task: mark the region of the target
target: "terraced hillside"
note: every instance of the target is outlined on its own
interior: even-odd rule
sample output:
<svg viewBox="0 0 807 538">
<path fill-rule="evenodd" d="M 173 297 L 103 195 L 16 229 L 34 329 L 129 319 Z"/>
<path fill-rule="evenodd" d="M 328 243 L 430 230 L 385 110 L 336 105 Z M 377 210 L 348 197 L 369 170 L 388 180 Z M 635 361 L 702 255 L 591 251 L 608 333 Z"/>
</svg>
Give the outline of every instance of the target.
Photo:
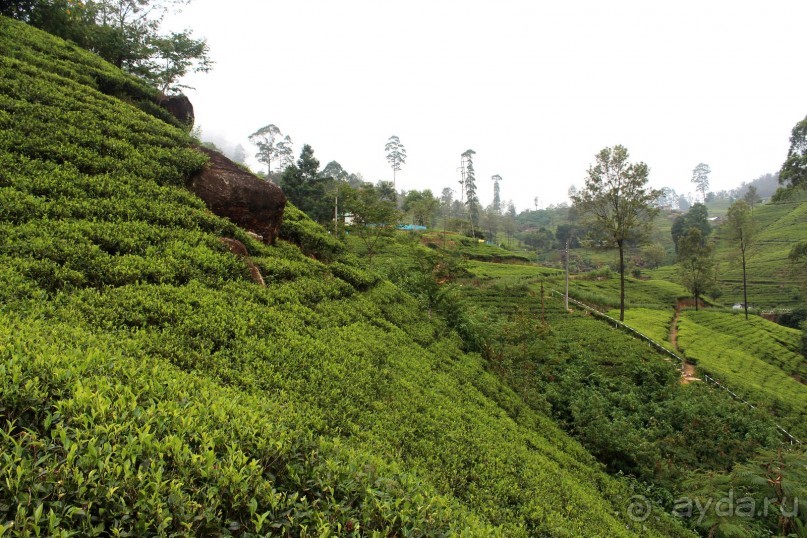
<svg viewBox="0 0 807 538">
<path fill-rule="evenodd" d="M 803 292 L 793 277 L 788 256 L 792 247 L 807 236 L 807 196 L 802 196 L 789 201 L 760 205 L 755 208 L 753 215 L 759 230 L 748 258 L 748 300 L 750 305 L 762 308 L 797 306 L 806 303 Z M 716 229 L 718 244 L 716 256 L 720 265 L 720 280 L 723 294 L 720 300 L 728 304 L 742 303 L 742 270 L 735 247 L 726 240 L 726 230 L 721 226 Z"/>
<path fill-rule="evenodd" d="M 801 439 L 807 438 L 807 362 L 799 352 L 800 331 L 781 326 L 759 317 L 751 317 L 747 322 L 741 314 L 686 310 L 679 321 L 678 340 L 679 347 L 688 358 L 697 362 L 698 369 L 715 377 L 752 402 L 771 411 L 784 426 Z"/>
<path fill-rule="evenodd" d="M 610 477 L 581 445 L 487 370 L 480 355 L 465 353 L 457 336 L 437 318 L 426 318 L 415 299 L 363 268 L 320 228 L 290 206 L 278 245 L 269 248 L 213 214 L 182 185 L 205 161 L 185 135 L 151 105 L 154 93 L 88 53 L 21 24 L 0 18 L 0 433 L 0 534 L 14 536 L 170 535 L 409 536 L 688 536 L 678 521 L 659 512 L 642 522 L 625 513 L 632 490 L 621 480 Z M 268 283 L 264 288 L 250 281 L 247 264 L 223 247 L 220 236 L 243 240 Z"/>
</svg>

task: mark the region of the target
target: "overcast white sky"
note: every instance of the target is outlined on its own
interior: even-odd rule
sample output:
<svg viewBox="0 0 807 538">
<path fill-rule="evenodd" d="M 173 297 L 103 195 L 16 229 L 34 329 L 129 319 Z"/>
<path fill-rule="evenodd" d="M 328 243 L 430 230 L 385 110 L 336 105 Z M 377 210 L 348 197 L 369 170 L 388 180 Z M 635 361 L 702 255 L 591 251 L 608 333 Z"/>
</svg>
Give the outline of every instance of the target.
<svg viewBox="0 0 807 538">
<path fill-rule="evenodd" d="M 255 152 L 246 137 L 258 128 L 272 122 L 293 139 L 296 153 L 308 142 L 323 166 L 331 160 L 371 181 L 393 179 L 383 148 L 390 135 L 399 135 L 409 157 L 398 177 L 398 189 L 431 189 L 437 195 L 446 186 L 458 189 L 460 153 L 473 148 L 481 203 L 492 200 L 492 174 L 502 175 L 502 198 L 514 200 L 519 210 L 531 208 L 537 196 L 543 205 L 565 201 L 569 185 L 580 185 L 595 155 L 602 147 L 624 144 L 633 158 L 649 164 L 651 185 L 692 193 L 691 171 L 700 161 L 710 165 L 712 190 L 731 188 L 779 168 L 786 155 L 791 127 L 807 114 L 807 77 L 803 57 L 807 1 L 735 1 L 521 1 L 251 0 L 195 0 L 167 27 L 188 27 L 207 39 L 216 65 L 210 73 L 189 77 L 190 96 L 204 134 L 243 144 L 250 155 Z"/>
</svg>

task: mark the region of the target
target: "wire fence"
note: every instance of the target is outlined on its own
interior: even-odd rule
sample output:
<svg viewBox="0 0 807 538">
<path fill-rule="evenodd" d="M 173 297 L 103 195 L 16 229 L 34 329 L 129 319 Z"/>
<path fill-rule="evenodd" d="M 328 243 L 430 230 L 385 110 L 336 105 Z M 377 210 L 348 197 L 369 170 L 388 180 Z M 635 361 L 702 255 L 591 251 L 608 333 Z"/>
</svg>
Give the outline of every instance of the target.
<svg viewBox="0 0 807 538">
<path fill-rule="evenodd" d="M 595 316 L 608 322 L 630 334 L 632 336 L 649 344 L 662 353 L 674 359 L 679 362 L 682 373 L 686 362 L 684 358 L 666 348 L 651 338 L 620 321 L 584 303 L 569 297 L 569 302 L 585 310 Z M 755 405 L 746 400 L 721 382 L 702 371 L 701 375 L 705 381 L 714 385 L 719 388 L 724 390 L 736 400 L 744 404 L 753 409 L 758 409 Z M 788 438 L 791 444 L 802 444 L 801 441 L 791 434 L 777 423 L 774 422 L 775 427 Z M 556 290 L 552 290 L 553 293 L 565 298 L 565 294 Z"/>
</svg>

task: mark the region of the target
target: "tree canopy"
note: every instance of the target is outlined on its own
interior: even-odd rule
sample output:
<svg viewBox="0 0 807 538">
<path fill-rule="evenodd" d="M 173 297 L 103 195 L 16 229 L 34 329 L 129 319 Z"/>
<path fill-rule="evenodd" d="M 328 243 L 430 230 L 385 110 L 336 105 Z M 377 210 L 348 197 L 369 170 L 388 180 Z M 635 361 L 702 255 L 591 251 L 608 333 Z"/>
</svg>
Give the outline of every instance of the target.
<svg viewBox="0 0 807 538">
<path fill-rule="evenodd" d="M 671 229 L 671 234 L 676 252 L 678 252 L 678 244 L 680 239 L 687 234 L 689 229 L 693 227 L 698 229 L 703 239 L 710 235 L 712 229 L 708 219 L 708 209 L 703 203 L 695 203 L 686 214 L 678 216 L 673 223 Z"/>
<path fill-rule="evenodd" d="M 614 245 L 619 249 L 620 261 L 620 320 L 624 320 L 625 295 L 624 284 L 624 249 L 628 241 L 638 241 L 646 237 L 649 225 L 659 210 L 652 203 L 658 198 L 660 193 L 647 187 L 649 168 L 644 162 L 630 163 L 628 151 L 624 146 L 618 145 L 611 148 L 605 148 L 596 155 L 595 162 L 588 170 L 584 188 L 573 197 L 574 204 L 582 216 L 591 222 L 594 239 L 609 245 Z"/>
<path fill-rule="evenodd" d="M 781 185 L 804 188 L 807 188 L 807 116 L 803 120 L 796 124 L 792 130 L 790 140 L 790 147 L 788 151 L 787 157 L 781 168 L 779 175 L 779 181 Z"/>
</svg>

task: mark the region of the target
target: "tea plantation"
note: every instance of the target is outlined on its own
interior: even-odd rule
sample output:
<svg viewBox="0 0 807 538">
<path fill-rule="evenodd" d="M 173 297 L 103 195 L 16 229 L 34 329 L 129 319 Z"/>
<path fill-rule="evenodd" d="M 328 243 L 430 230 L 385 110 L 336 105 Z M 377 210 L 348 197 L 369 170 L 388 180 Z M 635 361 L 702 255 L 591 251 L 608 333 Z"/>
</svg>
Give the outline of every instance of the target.
<svg viewBox="0 0 807 538">
<path fill-rule="evenodd" d="M 688 536 L 691 532 L 658 508 L 643 522 L 627 516 L 632 483 L 609 475 L 588 451 L 508 385 L 439 318 L 425 316 L 418 301 L 360 264 L 320 228 L 290 206 L 277 246 L 266 246 L 214 215 L 182 185 L 206 161 L 187 137 L 154 103 L 154 92 L 88 53 L 17 22 L 0 20 L 0 536 L 332 536 Z M 266 288 L 252 283 L 244 261 L 227 252 L 218 237 L 243 240 L 266 279 Z"/>
</svg>

